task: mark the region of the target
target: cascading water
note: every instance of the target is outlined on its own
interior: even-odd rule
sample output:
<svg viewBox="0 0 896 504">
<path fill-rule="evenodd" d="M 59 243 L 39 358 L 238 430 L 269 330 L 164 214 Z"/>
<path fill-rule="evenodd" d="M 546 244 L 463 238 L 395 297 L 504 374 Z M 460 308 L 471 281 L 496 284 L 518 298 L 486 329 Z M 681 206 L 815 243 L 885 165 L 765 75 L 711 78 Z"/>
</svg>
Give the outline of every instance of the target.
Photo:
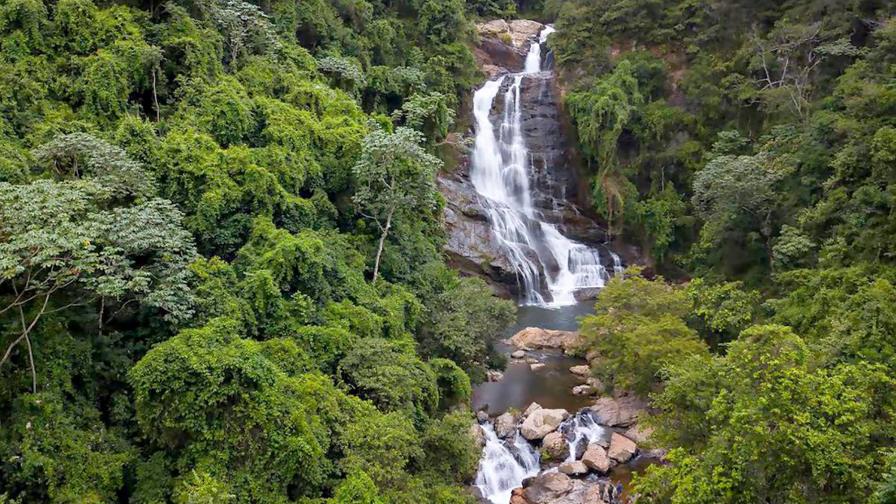
<svg viewBox="0 0 896 504">
<path fill-rule="evenodd" d="M 524 78 L 541 71 L 541 48 L 554 28 L 546 27 L 541 33 L 538 41 L 531 44 L 523 73 L 506 76 L 488 82 L 474 94 L 474 115 L 476 122 L 475 148 L 472 158 L 471 179 L 476 190 L 484 199 L 484 205 L 498 242 L 505 251 L 516 272 L 521 288 L 521 303 L 548 306 L 564 306 L 576 304 L 576 291 L 601 289 L 609 277 L 597 250 L 567 238 L 552 224 L 543 221 L 533 205 L 530 187 L 530 173 L 532 164 L 521 126 L 521 90 Z M 504 103 L 503 114 L 497 136 L 490 115 L 496 98 L 506 79 L 512 79 L 503 97 Z M 619 258 L 611 253 L 615 262 Z"/>
<path fill-rule="evenodd" d="M 589 443 L 598 441 L 607 435 L 607 430 L 596 422 L 591 414 L 587 412 L 581 412 L 568 420 L 560 427 L 560 431 L 565 434 L 569 448 L 569 454 L 566 461 L 571 462 L 577 460 L 577 449 L 580 443 L 584 443 L 585 447 Z"/>
<path fill-rule="evenodd" d="M 494 504 L 507 504 L 510 500 L 512 490 L 520 486 L 524 479 L 538 474 L 540 469 L 539 453 L 517 432 L 512 444 L 499 439 L 493 427 L 489 422 L 481 426 L 485 435 L 485 445 L 475 483 L 485 498 Z"/>
</svg>

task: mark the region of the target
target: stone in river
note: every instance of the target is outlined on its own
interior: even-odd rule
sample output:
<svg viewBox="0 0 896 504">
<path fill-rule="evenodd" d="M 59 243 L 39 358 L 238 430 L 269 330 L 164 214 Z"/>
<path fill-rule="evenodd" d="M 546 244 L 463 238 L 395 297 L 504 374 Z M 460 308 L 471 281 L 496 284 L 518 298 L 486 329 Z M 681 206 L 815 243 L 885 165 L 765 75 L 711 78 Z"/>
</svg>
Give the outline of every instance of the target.
<svg viewBox="0 0 896 504">
<path fill-rule="evenodd" d="M 505 412 L 505 413 L 497 417 L 494 422 L 494 427 L 496 435 L 501 438 L 505 438 L 512 434 L 516 426 L 516 418 L 509 412 Z"/>
<path fill-rule="evenodd" d="M 571 462 L 566 462 L 560 465 L 558 469 L 561 473 L 573 476 L 582 475 L 587 474 L 589 471 L 588 467 L 581 461 L 573 461 Z"/>
<path fill-rule="evenodd" d="M 613 433 L 611 437 L 609 449 L 607 451 L 607 455 L 612 459 L 624 464 L 633 457 L 637 451 L 637 445 L 631 440 L 617 433 Z"/>
<path fill-rule="evenodd" d="M 525 351 L 521 350 L 517 350 L 511 353 L 511 357 L 515 359 L 521 359 L 525 358 L 526 354 Z"/>
<path fill-rule="evenodd" d="M 637 420 L 642 411 L 646 409 L 646 402 L 634 396 L 627 396 L 618 398 L 604 397 L 597 400 L 591 408 L 597 415 L 600 423 L 612 427 L 627 427 L 633 425 Z"/>
<path fill-rule="evenodd" d="M 551 330 L 533 327 L 527 327 L 514 335 L 510 340 L 511 344 L 521 349 L 556 349 L 571 350 L 580 346 L 582 340 L 578 332 L 574 331 L 569 331 Z"/>
<path fill-rule="evenodd" d="M 527 408 L 524 412 L 522 416 L 527 417 L 534 412 L 542 408 L 543 407 L 536 402 L 532 402 Z"/>
<path fill-rule="evenodd" d="M 572 388 L 572 393 L 575 395 L 591 395 L 596 392 L 594 388 L 589 385 L 579 385 Z"/>
<path fill-rule="evenodd" d="M 590 375 L 590 367 L 587 365 L 578 365 L 570 367 L 570 372 L 578 376 L 586 377 Z"/>
<path fill-rule="evenodd" d="M 528 415 L 522 425 L 520 431 L 523 436 L 528 440 L 535 440 L 544 438 L 546 435 L 556 430 L 563 421 L 570 415 L 565 409 L 547 409 L 541 408 Z"/>
<path fill-rule="evenodd" d="M 611 460 L 608 456 L 606 449 L 595 443 L 591 443 L 588 447 L 582 457 L 582 462 L 588 467 L 601 473 L 607 473 L 613 464 Z"/>
<path fill-rule="evenodd" d="M 539 371 L 545 368 L 547 364 L 541 363 L 532 363 L 534 364 L 530 364 L 530 370 L 534 372 Z"/>
<path fill-rule="evenodd" d="M 567 458 L 569 454 L 569 445 L 564 435 L 557 431 L 553 431 L 545 436 L 542 443 L 542 451 L 552 460 L 563 460 Z"/>
</svg>

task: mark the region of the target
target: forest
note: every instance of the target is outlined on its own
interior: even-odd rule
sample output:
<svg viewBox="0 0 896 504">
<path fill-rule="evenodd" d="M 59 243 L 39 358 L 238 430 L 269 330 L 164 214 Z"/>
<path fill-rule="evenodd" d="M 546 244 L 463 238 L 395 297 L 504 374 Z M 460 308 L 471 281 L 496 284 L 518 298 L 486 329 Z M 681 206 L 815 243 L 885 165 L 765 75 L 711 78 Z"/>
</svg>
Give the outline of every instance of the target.
<svg viewBox="0 0 896 504">
<path fill-rule="evenodd" d="M 470 435 L 472 386 L 505 360 L 492 345 L 517 316 L 514 302 L 495 297 L 484 279 L 460 276 L 446 261 L 437 173 L 453 169 L 449 136 L 468 131 L 470 94 L 486 79 L 474 60 L 477 21 L 521 16 L 555 24 L 550 41 L 579 152 L 590 180 L 593 209 L 615 241 L 639 246 L 643 261 L 607 285 L 580 330 L 601 359 L 592 371 L 609 385 L 650 399 L 655 441 L 669 456 L 634 479 L 640 503 L 895 503 L 896 492 L 896 3 L 888 0 L 0 0 L 0 503 L 149 503 L 475 504 L 469 489 L 481 452 Z"/>
</svg>

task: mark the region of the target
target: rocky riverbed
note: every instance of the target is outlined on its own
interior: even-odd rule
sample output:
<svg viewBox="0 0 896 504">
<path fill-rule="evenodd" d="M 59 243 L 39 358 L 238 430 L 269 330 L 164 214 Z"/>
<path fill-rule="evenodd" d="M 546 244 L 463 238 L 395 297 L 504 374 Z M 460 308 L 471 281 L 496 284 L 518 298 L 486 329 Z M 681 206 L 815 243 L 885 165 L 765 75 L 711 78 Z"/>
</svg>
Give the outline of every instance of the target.
<svg viewBox="0 0 896 504">
<path fill-rule="evenodd" d="M 646 412 L 646 402 L 632 395 L 604 396 L 603 384 L 591 375 L 590 366 L 585 360 L 570 360 L 572 365 L 559 371 L 552 364 L 553 375 L 541 372 L 546 355 L 556 356 L 576 351 L 582 343 L 578 333 L 569 329 L 569 320 L 559 330 L 525 326 L 504 342 L 511 359 L 507 372 L 492 375 L 493 382 L 479 387 L 500 387 L 504 380 L 514 379 L 513 370 L 521 366 L 531 370 L 536 387 L 552 384 L 554 392 L 547 397 L 552 404 L 544 406 L 536 402 L 526 403 L 523 407 L 500 410 L 485 404 L 470 432 L 484 450 L 474 489 L 484 504 L 615 504 L 629 502 L 628 485 L 632 474 L 662 459 L 664 451 L 648 449 L 651 431 L 637 422 Z M 555 404 L 575 404 L 575 408 L 556 407 Z"/>
</svg>

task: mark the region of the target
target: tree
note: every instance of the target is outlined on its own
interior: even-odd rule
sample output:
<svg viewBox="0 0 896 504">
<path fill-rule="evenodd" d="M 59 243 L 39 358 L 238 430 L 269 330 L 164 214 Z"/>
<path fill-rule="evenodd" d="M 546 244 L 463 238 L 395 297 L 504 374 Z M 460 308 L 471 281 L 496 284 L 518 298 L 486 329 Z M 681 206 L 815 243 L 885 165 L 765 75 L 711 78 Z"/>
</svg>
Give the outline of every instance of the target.
<svg viewBox="0 0 896 504">
<path fill-rule="evenodd" d="M 635 483 L 636 491 L 653 502 L 733 503 L 748 502 L 852 502 L 869 494 L 885 456 L 878 448 L 891 444 L 895 433 L 891 420 L 896 401 L 893 376 L 882 366 L 864 363 L 815 368 L 808 345 L 785 326 L 755 326 L 743 332 L 739 340 L 731 344 L 726 356 L 713 358 L 709 364 L 695 359 L 669 363 L 666 372 L 669 385 L 655 396 L 654 404 L 661 412 L 654 422 L 659 427 L 658 438 L 676 448 L 670 454 L 671 465 L 652 468 Z M 679 437 L 682 432 L 697 434 L 686 438 Z"/>
<path fill-rule="evenodd" d="M 593 371 L 615 387 L 645 395 L 660 382 L 659 372 L 665 365 L 688 356 L 706 354 L 706 346 L 686 324 L 684 320 L 690 309 L 690 302 L 684 289 L 666 284 L 661 276 L 654 280 L 642 278 L 638 269 L 628 270 L 627 275 L 614 277 L 600 293 L 595 309 L 595 314 L 581 319 L 581 333 L 586 341 L 586 348 L 598 351 L 599 358 L 593 362 Z"/>
<path fill-rule="evenodd" d="M 774 216 L 780 205 L 782 196 L 779 187 L 787 173 L 787 168 L 778 167 L 766 153 L 752 156 L 736 156 L 724 155 L 712 159 L 694 178 L 692 202 L 698 215 L 706 222 L 700 234 L 708 245 L 722 240 L 728 230 L 745 228 L 749 230 L 757 229 L 762 237 L 769 260 L 773 258 L 772 240 L 775 230 Z"/>
<path fill-rule="evenodd" d="M 441 161 L 425 151 L 421 144 L 423 140 L 422 134 L 411 129 L 400 127 L 391 134 L 381 130 L 375 131 L 365 138 L 361 155 L 353 170 L 356 190 L 353 198 L 363 215 L 376 223 L 381 232 L 374 264 L 373 281 L 378 279 L 380 262 L 385 242 L 395 218 L 411 216 L 416 212 L 429 212 L 435 207 L 435 175 L 442 165 Z"/>
<path fill-rule="evenodd" d="M 192 297 L 187 282 L 190 276 L 187 266 L 196 255 L 191 238 L 182 226 L 182 215 L 169 201 L 149 197 L 154 186 L 139 164 L 132 161 L 119 149 L 87 135 L 69 135 L 58 138 L 35 152 L 35 158 L 52 166 L 53 173 L 67 181 L 42 180 L 20 186 L 0 182 L 0 289 L 0 315 L 11 314 L 18 326 L 0 361 L 2 367 L 18 345 L 25 342 L 32 376 L 32 390 L 37 392 L 37 380 L 30 334 L 45 315 L 77 306 L 90 306 L 98 302 L 97 329 L 102 334 L 104 323 L 131 302 L 162 310 L 166 319 L 173 321 L 183 320 L 192 314 Z M 119 204 L 132 198 L 138 201 L 133 204 Z"/>
</svg>

